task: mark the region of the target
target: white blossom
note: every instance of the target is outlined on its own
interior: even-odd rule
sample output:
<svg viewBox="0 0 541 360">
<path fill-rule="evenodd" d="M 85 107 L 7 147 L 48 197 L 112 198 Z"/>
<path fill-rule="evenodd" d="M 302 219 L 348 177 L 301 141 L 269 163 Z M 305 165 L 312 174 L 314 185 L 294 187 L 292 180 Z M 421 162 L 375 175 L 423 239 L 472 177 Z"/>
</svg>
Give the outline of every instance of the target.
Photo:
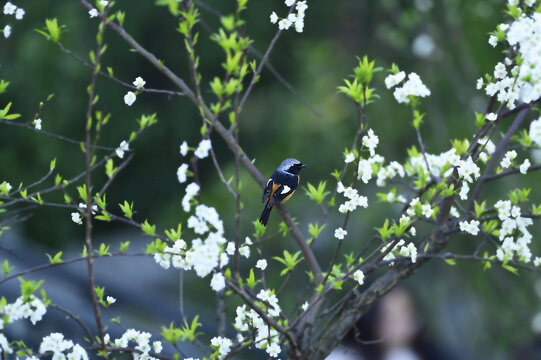
<svg viewBox="0 0 541 360">
<path fill-rule="evenodd" d="M 399 73 L 388 75 L 385 79 L 385 84 L 388 90 L 389 89 L 390 89 L 401 82 L 405 79 L 406 75 L 404 71 L 397 72 Z"/>
<path fill-rule="evenodd" d="M 265 259 L 261 259 L 259 260 L 258 260 L 255 266 L 257 267 L 255 268 L 258 268 L 262 270 L 265 270 L 267 266 L 267 261 Z"/>
<path fill-rule="evenodd" d="M 218 359 L 221 360 L 225 358 L 225 357 L 230 351 L 232 345 L 232 341 L 230 339 L 223 337 L 215 337 L 211 339 L 211 342 L 212 346 L 217 347 L 217 349 L 219 353 Z"/>
<path fill-rule="evenodd" d="M 345 163 L 350 163 L 354 161 L 355 159 L 355 155 L 352 153 L 348 153 L 345 157 Z"/>
<path fill-rule="evenodd" d="M 431 206 L 431 205 L 427 203 L 422 205 L 421 208 L 422 215 L 428 218 L 429 218 L 433 215 L 434 211 Z"/>
<path fill-rule="evenodd" d="M 42 119 L 39 118 L 35 120 L 34 119 L 33 123 L 36 130 L 42 130 Z"/>
<path fill-rule="evenodd" d="M 98 16 L 98 10 L 94 8 L 90 10 L 89 11 L 88 13 L 90 18 L 93 18 Z"/>
<path fill-rule="evenodd" d="M 515 150 L 511 150 L 506 153 L 500 164 L 501 167 L 504 168 L 508 168 L 510 165 L 511 167 L 512 160 L 514 160 L 517 156 L 517 154 Z"/>
<path fill-rule="evenodd" d="M 110 305 L 115 303 L 116 302 L 116 298 L 115 298 L 111 296 L 107 296 L 106 299 L 107 303 Z"/>
<path fill-rule="evenodd" d="M 124 97 L 124 101 L 126 105 L 131 106 L 136 100 L 136 96 L 134 92 L 130 91 L 128 91 L 126 95 Z"/>
<path fill-rule="evenodd" d="M 367 135 L 363 136 L 362 143 L 363 145 L 367 147 L 370 151 L 371 156 L 375 156 L 375 150 L 379 142 L 379 138 L 374 132 L 372 129 L 369 129 Z"/>
<path fill-rule="evenodd" d="M 280 31 L 281 30 L 288 30 L 292 24 L 290 20 L 286 18 L 283 18 L 285 19 L 281 19 L 278 23 Z"/>
<path fill-rule="evenodd" d="M 177 176 L 179 183 L 183 183 L 186 182 L 187 178 L 188 166 L 189 165 L 185 163 L 180 166 L 179 167 L 177 171 Z"/>
<path fill-rule="evenodd" d="M 224 289 L 225 287 L 225 278 L 223 274 L 221 273 L 215 273 L 211 281 L 211 287 L 214 291 L 218 292 Z"/>
<path fill-rule="evenodd" d="M 77 224 L 82 225 L 82 220 L 81 216 L 79 212 L 73 212 L 72 214 L 71 212 L 71 217 L 72 221 L 76 223 Z"/>
<path fill-rule="evenodd" d="M 410 101 L 409 96 L 422 97 L 426 97 L 430 95 L 430 91 L 422 82 L 419 76 L 415 73 L 410 73 L 408 76 L 408 80 L 401 86 L 403 87 L 396 88 L 393 94 L 396 100 L 400 103 L 409 103 Z"/>
<path fill-rule="evenodd" d="M 188 145 L 186 141 L 182 141 L 184 142 L 180 145 L 180 153 L 182 156 L 186 156 L 188 152 Z"/>
<path fill-rule="evenodd" d="M 139 89 L 141 89 L 145 87 L 146 81 L 145 82 L 141 76 L 137 77 L 133 83 L 133 85 Z"/>
<path fill-rule="evenodd" d="M 14 14 L 17 8 L 15 5 L 8 1 L 4 6 L 3 12 L 7 15 L 11 15 Z"/>
<path fill-rule="evenodd" d="M 531 165 L 529 159 L 525 159 L 523 163 L 521 164 L 519 169 L 522 174 L 526 174 L 528 170 Z"/>
<path fill-rule="evenodd" d="M 538 119 L 533 121 L 532 121 L 530 125 L 529 132 L 529 136 L 532 140 L 535 143 L 539 146 L 541 146 L 541 118 Z"/>
<path fill-rule="evenodd" d="M 359 285 L 363 285 L 364 283 L 364 279 L 365 275 L 364 274 L 361 270 L 358 270 L 354 272 L 353 276 L 354 280 L 358 282 Z"/>
<path fill-rule="evenodd" d="M 485 117 L 487 120 L 491 121 L 495 121 L 497 119 L 497 115 L 496 114 L 491 112 L 492 113 L 488 113 Z"/>
<path fill-rule="evenodd" d="M 346 235 L 347 235 L 347 231 L 340 227 L 341 228 L 337 228 L 334 233 L 335 238 L 340 239 L 338 240 L 343 240 Z"/>
<path fill-rule="evenodd" d="M 197 148 L 194 153 L 194 155 L 200 159 L 203 159 L 207 157 L 211 148 L 211 143 L 210 139 L 203 139 L 199 144 Z"/>
<path fill-rule="evenodd" d="M 18 8 L 16 11 L 15 16 L 16 20 L 22 20 L 25 14 L 25 10 L 21 8 Z"/>
<path fill-rule="evenodd" d="M 278 17 L 276 13 L 274 12 L 272 12 L 270 16 L 270 22 L 274 24 L 278 21 Z"/>
<path fill-rule="evenodd" d="M 117 149 L 115 150 L 116 154 L 119 158 L 123 158 L 124 157 L 124 153 L 125 151 L 129 151 L 129 143 L 126 141 L 122 141 Z"/>
<path fill-rule="evenodd" d="M 11 34 L 11 27 L 10 25 L 6 25 L 3 30 L 3 33 L 5 38 L 9 38 Z"/>
<path fill-rule="evenodd" d="M 479 226 L 480 222 L 476 220 L 471 220 L 470 222 L 464 221 L 459 222 L 459 224 L 460 230 L 471 234 L 475 236 L 479 233 Z"/>
<path fill-rule="evenodd" d="M 199 192 L 200 188 L 198 184 L 196 183 L 190 183 L 186 188 L 186 193 L 182 201 L 182 205 L 185 212 L 189 212 L 191 207 L 190 204 L 190 200 Z"/>
</svg>

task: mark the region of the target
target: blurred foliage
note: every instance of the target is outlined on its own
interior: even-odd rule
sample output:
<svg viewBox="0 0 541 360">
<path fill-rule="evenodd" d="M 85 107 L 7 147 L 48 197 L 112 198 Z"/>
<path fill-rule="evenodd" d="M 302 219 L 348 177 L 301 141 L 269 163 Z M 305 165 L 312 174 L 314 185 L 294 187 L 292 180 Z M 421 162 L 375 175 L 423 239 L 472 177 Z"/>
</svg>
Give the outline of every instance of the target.
<svg viewBox="0 0 541 360">
<path fill-rule="evenodd" d="M 404 1 L 396 0 L 368 1 L 342 0 L 334 2 L 312 1 L 308 10 L 304 34 L 289 31 L 283 34 L 269 59 L 275 70 L 295 89 L 291 92 L 265 68 L 240 118 L 240 137 L 243 148 L 265 175 L 270 175 L 285 157 L 294 157 L 311 166 L 303 172 L 302 183 L 325 181 L 335 185 L 329 174 L 342 163 L 344 148 L 350 146 L 356 123 L 355 107 L 336 90 L 361 56 L 367 55 L 386 70 L 394 62 L 407 72 L 417 72 L 433 93 L 424 103 L 426 115 L 422 129 L 428 152 L 438 153 L 448 149 L 452 139 L 470 137 L 475 128 L 473 111 L 482 111 L 487 100 L 475 89 L 475 80 L 493 67 L 502 54 L 487 44 L 487 33 L 505 19 L 503 11 L 505 1 L 429 0 Z M 44 27 L 44 19 L 55 17 L 68 28 L 62 36 L 62 44 L 85 60 L 94 48 L 98 20 L 88 18 L 87 12 L 77 1 L 29 2 L 24 20 L 14 24 L 12 38 L 0 41 L 0 77 L 11 83 L 6 94 L 0 95 L 0 105 L 13 100 L 13 108 L 30 120 L 41 101 L 51 93 L 56 95 L 42 113 L 43 129 L 76 139 L 84 138 L 83 122 L 87 103 L 86 89 L 91 77 L 90 71 L 32 29 Z M 162 228 L 172 226 L 187 217 L 179 205 L 185 189 L 176 180 L 176 169 L 184 160 L 177 149 L 184 139 L 193 147 L 199 142 L 200 119 L 194 106 L 185 99 L 154 94 L 141 94 L 133 106 L 128 107 L 123 103 L 124 87 L 101 77 L 98 82 L 99 109 L 113 114 L 100 142 L 104 145 L 116 146 L 136 127 L 135 119 L 141 115 L 157 112 L 159 124 L 143 134 L 134 145 L 136 156 L 108 192 L 108 203 L 134 201 L 137 214 Z M 460 305 L 466 298 L 478 304 L 472 316 L 456 327 L 470 331 L 464 353 L 476 358 L 508 354 L 531 339 L 530 320 L 539 308 L 532 284 L 536 276 L 522 272 L 518 277 L 499 269 L 482 272 L 482 264 L 458 262 L 460 266 L 430 264 L 408 282 L 418 295 L 427 323 L 443 337 L 449 335 L 441 308 L 471 309 Z M 84 155 L 78 147 L 19 128 L 2 126 L 0 130 L 0 179 L 16 184 L 33 182 L 47 172 L 50 159 L 57 158 L 57 168 L 64 177 L 71 177 L 82 171 Z M 156 7 L 152 1 L 117 0 L 115 7 L 126 11 L 125 28 L 143 45 L 183 78 L 188 78 L 188 68 L 182 36 L 174 30 L 178 24 L 164 7 Z M 408 108 L 397 105 L 383 83 L 386 73 L 379 72 L 372 83 L 381 99 L 368 107 L 368 124 L 381 137 L 378 152 L 389 159 L 405 160 L 407 148 L 416 143 Z M 116 76 L 128 83 L 142 75 L 149 87 L 176 90 L 160 73 L 134 52 L 112 31 L 106 30 L 105 40 L 109 47 L 102 66 L 112 66 Z M 217 29 L 220 20 L 215 13 L 229 13 L 233 8 L 233 1 L 210 0 L 200 3 L 203 21 L 200 27 L 200 41 L 196 47 L 199 56 L 204 96 L 212 96 L 207 83 L 221 73 L 222 50 L 209 39 L 209 29 Z M 71 222 L 67 210 L 47 208 L 33 211 L 34 216 L 23 224 L 26 237 L 58 249 L 80 237 L 80 228 Z M 226 232 L 233 233 L 234 203 L 220 182 L 209 160 L 200 163 L 200 176 L 203 187 L 203 202 L 217 208 L 224 218 Z M 254 40 L 254 48 L 263 53 L 277 29 L 268 20 L 269 14 L 283 5 L 281 1 L 254 1 L 246 12 L 246 31 Z M 371 211 L 360 211 L 351 218 L 345 252 L 356 249 L 373 235 L 372 228 L 389 213 L 389 206 L 372 202 Z M 260 190 L 247 173 L 242 171 L 243 197 L 242 230 L 249 236 L 253 231 L 252 222 L 261 214 Z M 287 204 L 306 234 L 307 224 L 320 216 L 319 210 L 302 192 Z M 234 173 L 234 158 L 222 140 L 215 137 L 213 144 L 227 178 Z M 326 227 L 314 245 L 323 264 L 334 246 L 331 228 Z M 266 246 L 272 249 L 269 257 L 282 254 L 283 248 L 295 253 L 295 244 L 278 237 Z M 460 253 L 475 251 L 476 242 L 465 236 L 452 243 L 452 248 Z M 491 183 L 484 195 L 496 200 L 503 187 Z M 272 214 L 268 233 L 278 230 L 278 214 Z M 110 232 L 124 225 L 98 225 L 96 229 Z M 457 346 L 464 337 L 448 336 L 446 343 Z M 376 195 L 375 184 L 361 188 L 361 193 Z M 94 174 L 94 180 L 104 181 L 106 174 Z M 303 281 L 303 274 L 294 274 L 293 281 Z"/>
</svg>

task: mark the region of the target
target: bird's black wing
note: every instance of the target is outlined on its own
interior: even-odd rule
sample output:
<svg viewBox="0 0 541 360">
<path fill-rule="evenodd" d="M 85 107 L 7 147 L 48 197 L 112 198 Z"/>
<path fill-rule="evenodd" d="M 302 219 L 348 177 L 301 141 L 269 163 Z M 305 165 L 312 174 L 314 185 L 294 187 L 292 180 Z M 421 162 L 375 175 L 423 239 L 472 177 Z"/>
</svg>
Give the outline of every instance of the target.
<svg viewBox="0 0 541 360">
<path fill-rule="evenodd" d="M 271 194 L 273 190 L 273 186 L 274 182 L 272 176 L 268 181 L 263 193 L 262 199 L 262 203 L 264 203 L 268 198 Z"/>
<path fill-rule="evenodd" d="M 269 206 L 273 206 L 277 202 L 285 201 L 291 196 L 297 187 L 299 180 L 297 176 L 286 172 L 280 172 L 276 171 L 272 178 L 274 190 L 270 201 Z M 280 185 L 277 188 L 276 185 Z"/>
</svg>

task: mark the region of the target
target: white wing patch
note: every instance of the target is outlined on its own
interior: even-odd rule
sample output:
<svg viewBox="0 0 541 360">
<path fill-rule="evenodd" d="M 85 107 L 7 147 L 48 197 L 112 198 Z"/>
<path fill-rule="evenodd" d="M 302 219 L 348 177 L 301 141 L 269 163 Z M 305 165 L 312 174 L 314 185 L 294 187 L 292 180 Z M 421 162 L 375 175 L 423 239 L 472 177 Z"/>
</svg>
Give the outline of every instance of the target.
<svg viewBox="0 0 541 360">
<path fill-rule="evenodd" d="M 285 185 L 284 184 L 281 194 L 285 194 L 289 192 L 291 190 L 289 186 Z"/>
<path fill-rule="evenodd" d="M 269 179 L 266 185 L 268 186 L 271 181 L 272 181 L 272 177 L 271 179 Z"/>
</svg>

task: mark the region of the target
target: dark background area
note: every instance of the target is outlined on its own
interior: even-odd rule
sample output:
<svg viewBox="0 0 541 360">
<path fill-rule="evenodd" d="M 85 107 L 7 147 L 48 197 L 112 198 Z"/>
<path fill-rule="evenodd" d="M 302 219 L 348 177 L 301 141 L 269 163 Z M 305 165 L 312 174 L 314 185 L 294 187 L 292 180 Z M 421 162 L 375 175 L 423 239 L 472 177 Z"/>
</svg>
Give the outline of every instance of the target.
<svg viewBox="0 0 541 360">
<path fill-rule="evenodd" d="M 422 102 L 426 116 L 422 131 L 428 153 L 439 153 L 449 149 L 453 138 L 470 138 L 475 130 L 473 111 L 483 111 L 487 100 L 475 87 L 475 81 L 502 59 L 501 47 L 494 49 L 487 42 L 488 32 L 507 19 L 503 13 L 505 1 L 429 0 L 405 1 L 390 0 L 376 1 L 310 1 L 302 35 L 292 30 L 283 33 L 269 61 L 296 90 L 292 94 L 266 68 L 240 116 L 240 145 L 264 175 L 270 175 L 284 158 L 294 157 L 310 165 L 303 173 L 302 183 L 326 181 L 330 189 L 336 184 L 329 173 L 342 166 L 344 148 L 350 146 L 356 126 L 355 107 L 336 89 L 351 72 L 359 57 L 366 55 L 387 70 L 394 61 L 406 72 L 417 72 L 433 94 Z M 481 264 L 461 262 L 455 267 L 433 261 L 405 283 L 412 290 L 425 328 L 436 341 L 465 359 L 506 359 L 536 339 L 530 323 L 540 308 L 534 285 L 540 276 L 522 270 L 517 277 L 499 268 L 483 272 Z M 12 100 L 14 112 L 21 113 L 23 121 L 31 120 L 40 102 L 53 92 L 55 96 L 42 112 L 43 129 L 82 141 L 84 137 L 84 125 L 90 70 L 78 63 L 32 29 L 44 27 L 45 19 L 55 17 L 66 26 L 61 44 L 86 60 L 94 48 L 98 21 L 90 18 L 78 1 L 13 2 L 27 11 L 22 22 L 0 15 L 0 25 L 12 24 L 12 37 L 0 40 L 0 77 L 11 83 L 6 94 L 0 95 L 0 108 Z M 194 148 L 200 140 L 200 119 L 196 108 L 186 99 L 155 94 L 141 94 L 130 108 L 122 102 L 126 88 L 100 77 L 97 90 L 100 98 L 97 108 L 113 115 L 102 136 L 101 145 L 114 147 L 129 136 L 141 114 L 157 113 L 159 123 L 142 134 L 134 144 L 135 158 L 106 193 L 109 205 L 134 200 L 139 222 L 147 218 L 164 230 L 188 219 L 180 204 L 185 190 L 175 176 L 178 166 L 185 161 L 177 150 L 184 139 Z M 18 127 L 0 126 L 0 182 L 5 180 L 14 185 L 33 183 L 48 171 L 50 161 L 56 157 L 58 172 L 67 179 L 83 171 L 84 155 L 78 147 Z M 116 0 L 115 9 L 126 11 L 125 30 L 186 81 L 189 77 L 183 38 L 174 30 L 178 23 L 164 7 L 156 7 L 153 1 Z M 383 82 L 387 72 L 378 72 L 373 84 L 380 99 L 368 107 L 368 123 L 381 140 L 377 151 L 388 160 L 405 161 L 407 148 L 417 144 L 409 107 L 398 105 Z M 16 226 L 18 236 L 52 254 L 61 249 L 80 250 L 83 242 L 82 228 L 70 221 L 70 211 L 54 208 L 33 209 L 31 218 Z M 138 76 L 144 77 L 147 87 L 175 90 L 172 84 L 113 32 L 107 29 L 104 41 L 109 45 L 101 66 L 112 66 L 116 77 L 130 83 Z M 353 251 L 370 239 L 384 218 L 399 214 L 399 208 L 376 202 L 376 193 L 381 190 L 372 183 L 360 187 L 360 193 L 369 196 L 370 210 L 357 210 L 351 218 L 344 251 Z M 203 202 L 218 209 L 231 240 L 234 235 L 234 203 L 219 180 L 209 158 L 199 162 Z M 245 14 L 246 30 L 258 51 L 264 52 L 278 27 L 267 21 L 272 10 L 285 15 L 283 1 L 251 1 Z M 214 76 L 222 75 L 223 54 L 204 27 L 197 27 L 201 37 L 196 49 L 200 59 L 203 93 L 209 103 L 214 100 L 208 85 Z M 243 198 L 242 230 L 245 235 L 253 234 L 252 222 L 261 214 L 260 189 L 246 172 L 242 170 Z M 287 205 L 305 234 L 309 224 L 320 217 L 320 209 L 301 190 Z M 95 225 L 100 241 L 111 242 L 133 235 L 132 250 L 144 249 L 145 239 L 120 224 Z M 535 181 L 535 175 L 488 186 L 484 194 L 491 204 L 509 189 Z M 314 247 L 322 264 L 326 264 L 334 248 L 333 225 L 328 225 Z M 234 158 L 222 140 L 213 135 L 213 146 L 227 178 L 234 174 Z M 206 280 L 187 279 L 187 292 L 208 298 L 207 311 L 211 320 L 214 301 Z M 279 237 L 264 245 L 269 251 L 268 259 L 284 250 L 297 251 L 292 239 Z M 458 253 L 472 252 L 479 241 L 459 234 L 449 248 Z M 209 0 L 205 3 L 226 14 L 233 10 L 233 1 Z M 203 23 L 216 30 L 220 21 L 212 12 L 201 10 Z M 434 48 L 426 54 L 413 45 L 429 37 Z M 291 307 L 301 294 L 291 292 L 279 300 Z M 278 214 L 272 213 L 268 232 L 278 230 Z M 100 185 L 106 179 L 103 171 L 98 171 L 92 179 Z M 291 288 L 307 280 L 299 271 Z M 337 211 L 329 218 L 329 224 L 339 224 Z M 155 276 L 170 277 L 174 273 L 158 270 Z M 169 289 L 172 302 L 177 291 Z"/>
</svg>

